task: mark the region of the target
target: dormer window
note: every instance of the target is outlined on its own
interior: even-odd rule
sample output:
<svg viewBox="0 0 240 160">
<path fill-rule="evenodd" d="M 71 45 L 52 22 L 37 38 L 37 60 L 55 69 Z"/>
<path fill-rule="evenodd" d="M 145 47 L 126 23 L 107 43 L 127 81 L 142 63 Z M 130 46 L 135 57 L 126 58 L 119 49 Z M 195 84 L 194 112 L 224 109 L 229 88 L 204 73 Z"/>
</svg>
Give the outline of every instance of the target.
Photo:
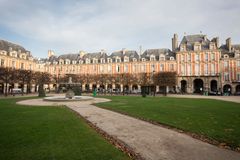
<svg viewBox="0 0 240 160">
<path fill-rule="evenodd" d="M 174 60 L 174 56 L 173 58 L 171 55 L 170 60 Z"/>
<path fill-rule="evenodd" d="M 195 61 L 199 61 L 199 54 L 196 54 L 195 57 Z"/>
<path fill-rule="evenodd" d="M 146 59 L 144 58 L 142 58 L 142 61 L 146 61 Z"/>
<path fill-rule="evenodd" d="M 105 59 L 103 58 L 101 58 L 101 63 L 105 63 Z"/>
<path fill-rule="evenodd" d="M 116 62 L 119 63 L 121 62 L 121 59 L 120 58 L 116 58 Z"/>
<path fill-rule="evenodd" d="M 110 58 L 108 58 L 107 61 L 108 63 L 112 63 L 112 59 Z"/>
<path fill-rule="evenodd" d="M 76 61 L 74 60 L 73 59 L 72 64 L 76 64 Z"/>
<path fill-rule="evenodd" d="M 225 53 L 224 58 L 228 58 L 230 57 L 226 54 Z"/>
<path fill-rule="evenodd" d="M 138 60 L 135 58 L 133 58 L 133 62 L 136 62 Z"/>
<path fill-rule="evenodd" d="M 66 59 L 65 62 L 65 64 L 70 64 L 70 60 Z"/>
<path fill-rule="evenodd" d="M 124 62 L 129 62 L 129 57 L 124 56 L 126 57 L 124 57 Z"/>
<path fill-rule="evenodd" d="M 211 60 L 215 60 L 215 53 L 211 53 Z"/>
<path fill-rule="evenodd" d="M 86 60 L 86 64 L 89 64 L 90 63 L 90 59 L 88 57 Z"/>
<path fill-rule="evenodd" d="M 194 45 L 194 51 L 198 51 L 201 50 L 201 44 L 199 42 L 195 42 Z"/>
<path fill-rule="evenodd" d="M 83 60 L 79 60 L 79 64 L 83 64 Z"/>
<path fill-rule="evenodd" d="M 185 46 L 182 44 L 180 47 L 180 51 L 185 51 Z"/>
<path fill-rule="evenodd" d="M 98 60 L 94 58 L 93 61 L 94 64 L 98 63 Z"/>
<path fill-rule="evenodd" d="M 150 56 L 150 61 L 155 61 L 155 56 L 153 55 Z"/>
<path fill-rule="evenodd" d="M 64 64 L 64 62 L 61 58 L 59 61 L 59 64 Z"/>
<path fill-rule="evenodd" d="M 211 50 L 214 50 L 215 49 L 215 45 L 212 41 L 209 46 L 210 51 Z"/>
<path fill-rule="evenodd" d="M 160 61 L 164 61 L 165 60 L 165 56 L 164 55 L 160 55 L 159 61 L 160 59 Z"/>
</svg>

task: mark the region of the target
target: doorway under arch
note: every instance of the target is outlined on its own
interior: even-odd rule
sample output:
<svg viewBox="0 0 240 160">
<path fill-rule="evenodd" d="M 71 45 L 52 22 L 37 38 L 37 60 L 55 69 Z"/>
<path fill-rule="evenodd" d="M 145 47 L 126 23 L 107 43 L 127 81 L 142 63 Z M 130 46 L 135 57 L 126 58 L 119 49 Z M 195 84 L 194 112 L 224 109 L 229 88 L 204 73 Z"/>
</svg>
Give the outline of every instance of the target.
<svg viewBox="0 0 240 160">
<path fill-rule="evenodd" d="M 238 94 L 239 96 L 240 92 L 240 85 L 237 85 L 236 88 L 236 94 Z"/>
<path fill-rule="evenodd" d="M 187 91 L 187 81 L 185 80 L 181 80 L 181 92 L 186 93 Z"/>
<path fill-rule="evenodd" d="M 203 91 L 203 84 L 204 84 L 202 79 L 196 79 L 193 81 L 194 85 L 194 93 L 202 93 Z"/>
<path fill-rule="evenodd" d="M 210 84 L 210 90 L 214 92 L 217 92 L 218 89 L 217 82 L 216 80 L 212 80 Z"/>
<path fill-rule="evenodd" d="M 223 86 L 223 93 L 226 93 L 231 94 L 232 93 L 232 89 L 231 85 L 227 84 Z"/>
</svg>

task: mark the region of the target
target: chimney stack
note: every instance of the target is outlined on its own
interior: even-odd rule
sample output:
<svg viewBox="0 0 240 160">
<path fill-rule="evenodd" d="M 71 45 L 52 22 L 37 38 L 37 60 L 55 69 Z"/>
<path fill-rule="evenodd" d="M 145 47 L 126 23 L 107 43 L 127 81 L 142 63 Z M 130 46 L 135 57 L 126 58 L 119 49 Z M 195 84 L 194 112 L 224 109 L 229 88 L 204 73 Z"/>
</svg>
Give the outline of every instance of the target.
<svg viewBox="0 0 240 160">
<path fill-rule="evenodd" d="M 219 37 L 216 37 L 216 45 L 218 49 L 219 47 Z"/>
<path fill-rule="evenodd" d="M 232 46 L 231 42 L 231 38 L 227 38 L 229 39 L 226 39 L 226 45 L 229 52 L 231 52 L 231 46 Z"/>
<path fill-rule="evenodd" d="M 54 55 L 54 51 L 50 50 L 48 50 L 48 58 L 49 58 Z"/>
<path fill-rule="evenodd" d="M 175 33 L 172 39 L 172 51 L 175 51 L 178 47 L 178 35 L 176 34 Z"/>
<path fill-rule="evenodd" d="M 122 48 L 122 52 L 124 56 L 125 55 L 126 49 L 127 48 Z"/>
</svg>

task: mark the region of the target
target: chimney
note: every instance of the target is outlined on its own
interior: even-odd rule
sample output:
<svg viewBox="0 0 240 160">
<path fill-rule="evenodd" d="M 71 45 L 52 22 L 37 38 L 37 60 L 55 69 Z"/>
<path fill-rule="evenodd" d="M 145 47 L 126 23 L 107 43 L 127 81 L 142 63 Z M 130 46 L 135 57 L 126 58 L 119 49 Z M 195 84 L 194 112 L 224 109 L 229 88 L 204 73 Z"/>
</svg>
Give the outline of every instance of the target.
<svg viewBox="0 0 240 160">
<path fill-rule="evenodd" d="M 104 48 L 103 50 L 102 48 L 100 52 L 101 54 L 102 56 L 105 52 Z"/>
<path fill-rule="evenodd" d="M 216 47 L 219 48 L 219 37 L 216 37 Z"/>
<path fill-rule="evenodd" d="M 82 58 L 86 53 L 83 51 L 79 51 L 80 58 Z"/>
<path fill-rule="evenodd" d="M 231 38 L 227 38 L 229 39 L 226 39 L 226 45 L 229 52 L 231 52 Z"/>
<path fill-rule="evenodd" d="M 178 47 L 178 35 L 176 34 L 175 33 L 172 39 L 172 51 L 175 51 Z"/>
<path fill-rule="evenodd" d="M 126 49 L 127 48 L 123 48 L 122 51 L 123 55 L 125 55 Z"/>
<path fill-rule="evenodd" d="M 48 50 L 48 58 L 49 58 L 54 55 L 54 51 L 50 50 Z"/>
<path fill-rule="evenodd" d="M 205 34 L 203 37 L 204 41 L 208 40 L 207 39 L 207 36 Z"/>
</svg>

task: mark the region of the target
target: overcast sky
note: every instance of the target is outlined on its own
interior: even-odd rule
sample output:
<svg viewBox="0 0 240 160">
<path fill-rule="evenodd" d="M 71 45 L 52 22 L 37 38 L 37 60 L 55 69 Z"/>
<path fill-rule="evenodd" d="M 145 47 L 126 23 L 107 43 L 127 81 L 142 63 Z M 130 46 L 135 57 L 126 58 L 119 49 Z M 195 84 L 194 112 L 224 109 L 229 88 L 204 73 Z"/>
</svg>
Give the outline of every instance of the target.
<svg viewBox="0 0 240 160">
<path fill-rule="evenodd" d="M 89 52 L 96 52 L 105 49 L 108 53 L 125 48 L 131 50 L 139 50 L 140 44 L 143 49 L 160 48 L 171 48 L 171 39 L 174 33 L 178 33 L 180 41 L 185 32 L 187 35 L 192 34 L 199 34 L 201 31 L 211 39 L 215 36 L 220 36 L 220 43 L 225 43 L 225 38 L 232 37 L 232 43 L 240 43 L 240 0 L 169 0 L 165 1 L 161 0 L 64 0 L 0 0 L 0 39 L 7 40 L 21 45 L 31 52 L 34 57 L 47 57 L 47 52 L 49 49 L 54 50 L 57 54 L 76 53 L 82 50 Z"/>
</svg>

